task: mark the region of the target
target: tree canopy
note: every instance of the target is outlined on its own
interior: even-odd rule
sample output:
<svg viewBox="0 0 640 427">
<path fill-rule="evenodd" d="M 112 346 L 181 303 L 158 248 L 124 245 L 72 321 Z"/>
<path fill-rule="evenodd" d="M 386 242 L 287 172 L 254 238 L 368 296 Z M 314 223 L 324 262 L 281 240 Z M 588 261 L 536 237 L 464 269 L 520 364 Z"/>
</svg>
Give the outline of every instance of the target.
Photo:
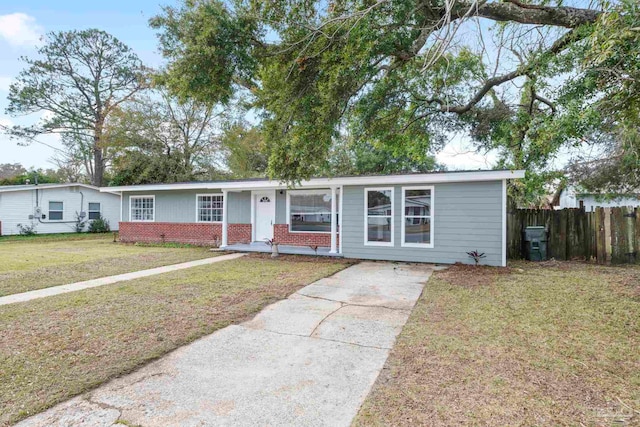
<svg viewBox="0 0 640 427">
<path fill-rule="evenodd" d="M 220 146 L 219 136 L 222 111 L 209 104 L 204 104 L 194 100 L 179 100 L 171 96 L 161 88 L 156 88 L 125 104 L 113 114 L 105 129 L 104 140 L 115 152 L 114 158 L 112 183 L 118 185 L 166 182 L 181 182 L 210 178 L 211 165 L 215 164 Z"/>
<path fill-rule="evenodd" d="M 560 147 L 576 147 L 591 140 L 592 135 L 620 126 L 623 119 L 637 123 L 637 74 L 628 81 L 629 72 L 638 73 L 638 6 L 634 0 L 609 1 L 513 0 L 363 0 L 254 2 L 249 0 L 189 0 L 180 7 L 168 7 L 150 22 L 158 30 L 162 51 L 169 62 L 165 82 L 177 95 L 224 103 L 240 92 L 250 94 L 262 121 L 266 143 L 270 147 L 269 175 L 289 182 L 319 174 L 338 138 L 345 134 L 389 152 L 437 152 L 453 134 L 462 133 L 473 138 L 479 148 L 497 150 L 501 156 L 500 166 L 545 171 L 557 156 Z"/>
<path fill-rule="evenodd" d="M 109 158 L 109 148 L 103 141 L 104 128 L 110 114 L 145 86 L 146 73 L 141 61 L 130 48 L 108 33 L 95 29 L 88 30 L 52 32 L 47 35 L 45 42 L 38 50 L 38 58 L 21 57 L 26 66 L 17 76 L 9 91 L 7 113 L 14 116 L 41 113 L 41 119 L 30 126 L 14 126 L 11 131 L 12 135 L 28 145 L 36 135 L 48 133 L 59 133 L 70 156 L 82 160 L 93 185 L 104 185 L 104 176 Z"/>
</svg>

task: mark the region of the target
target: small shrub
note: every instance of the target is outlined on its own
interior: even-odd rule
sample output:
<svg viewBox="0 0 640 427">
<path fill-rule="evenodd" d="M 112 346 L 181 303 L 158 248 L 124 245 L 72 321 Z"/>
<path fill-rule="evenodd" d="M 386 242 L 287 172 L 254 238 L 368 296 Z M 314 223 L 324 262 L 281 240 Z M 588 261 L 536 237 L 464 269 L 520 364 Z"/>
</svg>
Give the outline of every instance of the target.
<svg viewBox="0 0 640 427">
<path fill-rule="evenodd" d="M 88 232 L 93 233 L 103 233 L 110 232 L 110 226 L 108 220 L 107 220 L 101 216 L 89 222 Z"/>
<path fill-rule="evenodd" d="M 32 223 L 33 224 L 17 224 L 17 228 L 19 229 L 19 234 L 25 236 L 32 236 L 37 234 L 36 227 L 36 225 Z"/>
<path fill-rule="evenodd" d="M 478 266 L 480 262 L 481 259 L 486 257 L 485 253 L 480 253 L 476 250 L 469 252 L 466 253 L 470 256 L 469 257 L 473 258 L 476 266 Z"/>
<path fill-rule="evenodd" d="M 75 212 L 75 220 L 74 229 L 76 233 L 81 233 L 83 232 L 86 225 L 86 221 L 83 216 L 82 216 L 77 212 Z"/>
</svg>

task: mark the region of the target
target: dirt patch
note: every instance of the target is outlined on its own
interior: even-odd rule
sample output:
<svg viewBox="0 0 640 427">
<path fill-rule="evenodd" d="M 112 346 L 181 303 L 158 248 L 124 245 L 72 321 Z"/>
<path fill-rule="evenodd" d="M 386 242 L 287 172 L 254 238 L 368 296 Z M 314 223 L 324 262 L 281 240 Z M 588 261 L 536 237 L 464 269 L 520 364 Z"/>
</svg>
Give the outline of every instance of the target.
<svg viewBox="0 0 640 427">
<path fill-rule="evenodd" d="M 353 265 L 358 263 L 358 260 L 341 258 L 339 257 L 317 256 L 311 255 L 300 255 L 280 254 L 277 258 L 272 258 L 270 253 L 250 253 L 246 257 L 257 259 L 276 262 L 289 262 L 312 263 L 334 264 Z"/>
<path fill-rule="evenodd" d="M 464 286 L 468 287 L 483 286 L 489 285 L 495 281 L 496 277 L 503 275 L 514 274 L 514 269 L 507 267 L 478 266 L 456 263 L 447 269 L 442 271 L 436 272 L 437 277 L 455 286 Z"/>
</svg>

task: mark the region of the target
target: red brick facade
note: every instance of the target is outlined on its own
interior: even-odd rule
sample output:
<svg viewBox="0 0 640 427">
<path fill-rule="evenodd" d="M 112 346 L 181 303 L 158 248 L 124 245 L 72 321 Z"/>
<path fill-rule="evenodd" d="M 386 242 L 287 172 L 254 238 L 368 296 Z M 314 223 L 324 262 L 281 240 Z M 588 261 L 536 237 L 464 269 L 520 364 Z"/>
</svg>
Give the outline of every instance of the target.
<svg viewBox="0 0 640 427">
<path fill-rule="evenodd" d="M 222 225 L 218 223 L 178 223 L 156 222 L 120 222 L 119 231 L 120 241 L 132 243 L 137 242 L 154 243 L 171 242 L 210 246 L 222 243 Z M 315 245 L 323 247 L 330 247 L 330 233 L 309 233 L 299 232 L 291 233 L 287 224 L 275 224 L 274 229 L 274 239 L 278 244 L 298 246 L 308 246 Z M 251 242 L 252 224 L 228 224 L 228 244 Z"/>
<path fill-rule="evenodd" d="M 278 244 L 298 246 L 305 246 L 316 245 L 322 247 L 330 247 L 331 243 L 331 237 L 330 233 L 319 233 L 291 232 L 290 233 L 288 224 L 274 224 L 274 239 Z M 339 241 L 339 234 L 337 237 L 337 244 Z"/>
<path fill-rule="evenodd" d="M 120 241 L 125 242 L 140 242 L 153 243 L 170 242 L 185 243 L 199 245 L 215 245 L 221 241 L 221 234 L 222 228 L 220 223 L 178 223 L 156 222 L 119 222 L 119 233 Z"/>
<path fill-rule="evenodd" d="M 228 233 L 227 237 L 228 241 L 228 244 L 241 243 L 250 243 L 252 238 L 252 224 L 228 224 Z"/>
</svg>

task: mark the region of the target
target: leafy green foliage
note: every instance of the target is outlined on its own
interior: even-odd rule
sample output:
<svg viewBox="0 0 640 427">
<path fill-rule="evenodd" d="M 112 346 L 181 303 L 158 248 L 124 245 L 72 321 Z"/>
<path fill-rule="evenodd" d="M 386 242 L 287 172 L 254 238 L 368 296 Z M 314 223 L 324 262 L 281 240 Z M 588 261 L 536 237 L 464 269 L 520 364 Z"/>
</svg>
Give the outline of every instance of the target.
<svg viewBox="0 0 640 427">
<path fill-rule="evenodd" d="M 207 1 L 187 0 L 182 8 L 164 7 L 162 15 L 154 17 L 150 22 L 152 28 L 163 29 L 159 36 L 159 40 L 163 55 L 171 61 L 166 73 L 158 76 L 159 83 L 164 84 L 185 99 L 191 98 L 207 103 L 229 102 L 233 94 L 234 87 L 239 81 L 251 82 L 258 64 L 255 48 L 261 45 L 258 41 L 260 32 L 255 18 L 239 9 L 234 10 L 225 6 L 221 0 Z"/>
<path fill-rule="evenodd" d="M 579 117 L 590 116 L 594 118 L 587 128 L 590 145 L 601 153 L 595 158 L 584 155 L 578 156 L 570 169 L 575 180 L 588 191 L 617 194 L 636 193 L 640 185 L 640 5 L 634 0 L 623 0 L 596 24 L 581 52 L 584 71 L 564 88 L 562 97 L 572 104 Z"/>
<path fill-rule="evenodd" d="M 240 178 L 264 177 L 267 167 L 268 155 L 263 136 L 258 128 L 252 127 L 245 123 L 240 122 L 231 124 L 224 132 L 221 139 L 221 149 L 225 157 L 225 164 L 233 178 Z"/>
<path fill-rule="evenodd" d="M 27 181 L 34 185 L 37 182 L 41 184 L 50 183 L 59 183 L 64 181 L 59 172 L 52 169 L 32 169 L 30 170 L 15 176 L 0 179 L 0 185 L 25 185 Z"/>
<path fill-rule="evenodd" d="M 209 178 L 207 167 L 218 152 L 219 146 L 217 133 L 218 113 L 213 106 L 192 100 L 180 101 L 170 96 L 160 89 L 147 97 L 141 97 L 114 112 L 106 127 L 104 138 L 116 151 L 113 162 L 113 174 L 110 185 L 125 185 L 164 182 L 181 182 Z"/>
<path fill-rule="evenodd" d="M 383 144 L 374 144 L 358 139 L 342 137 L 337 139 L 329 154 L 325 175 L 351 175 L 386 174 L 436 171 L 445 169 L 443 165 L 438 164 L 433 156 L 428 154 L 429 147 L 423 147 L 423 151 L 418 149 L 418 144 L 390 146 Z M 403 151 L 404 147 L 410 152 Z"/>
<path fill-rule="evenodd" d="M 561 174 L 552 167 L 562 148 L 575 149 L 598 133 L 610 133 L 614 124 L 607 121 L 605 111 L 623 110 L 626 120 L 637 119 L 637 78 L 627 81 L 629 70 L 637 70 L 637 3 L 631 0 L 570 8 L 561 1 L 504 2 L 494 1 L 477 4 L 430 2 L 418 4 L 411 0 L 370 2 L 360 0 L 259 2 L 237 0 L 229 1 L 187 1 L 181 9 L 168 8 L 151 22 L 159 31 L 164 54 L 170 61 L 165 82 L 181 96 L 226 102 L 242 90 L 253 94 L 253 107 L 259 112 L 269 158 L 268 175 L 290 182 L 325 173 L 337 164 L 344 171 L 358 158 L 360 170 L 420 169 L 453 135 L 462 132 L 472 137 L 479 150 L 499 152 L 498 168 L 527 168 L 527 179 L 510 190 L 520 203 L 537 203 L 547 190 L 546 185 Z M 337 151 L 346 135 L 356 141 L 353 153 Z M 473 33 L 492 37 L 496 52 L 487 49 L 485 39 Z M 469 16 L 497 22 L 492 28 L 485 21 L 473 22 Z M 612 38 L 606 32 L 613 27 Z"/>
<path fill-rule="evenodd" d="M 106 233 L 111 231 L 109 221 L 100 215 L 101 216 L 97 218 L 89 221 L 88 232 L 93 233 Z"/>
</svg>

